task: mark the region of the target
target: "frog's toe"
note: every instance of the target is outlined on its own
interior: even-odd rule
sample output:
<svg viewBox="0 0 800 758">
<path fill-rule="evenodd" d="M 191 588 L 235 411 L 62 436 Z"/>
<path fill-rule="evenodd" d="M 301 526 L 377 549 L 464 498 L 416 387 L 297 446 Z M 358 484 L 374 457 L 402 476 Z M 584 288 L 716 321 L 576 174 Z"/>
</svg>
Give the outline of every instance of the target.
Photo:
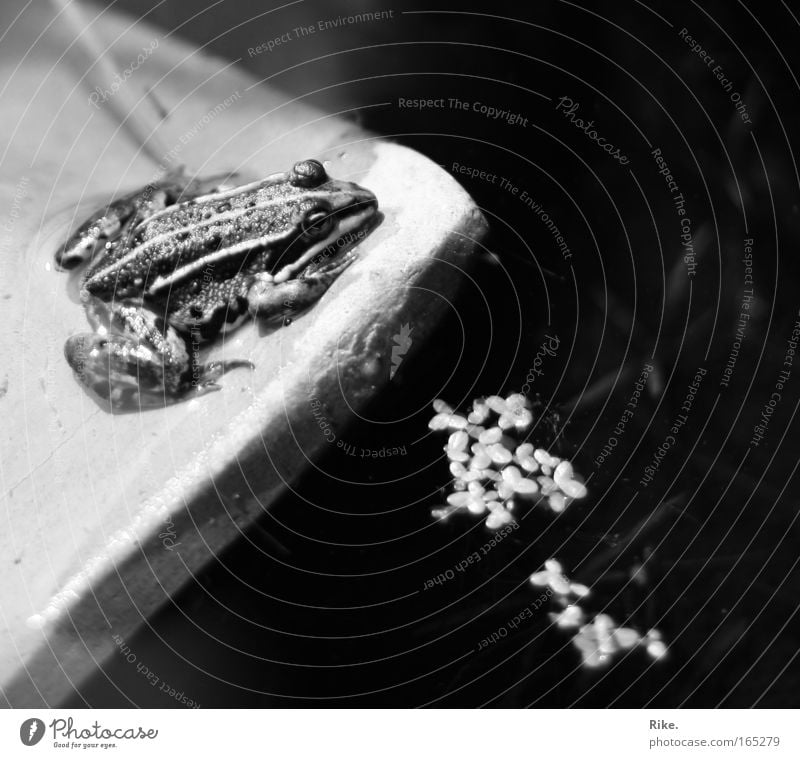
<svg viewBox="0 0 800 758">
<path fill-rule="evenodd" d="M 255 367 L 252 362 L 245 360 L 230 360 L 228 361 L 216 361 L 210 362 L 199 367 L 199 371 L 193 380 L 192 385 L 196 395 L 202 395 L 212 392 L 218 391 L 222 388 L 216 381 L 225 373 L 230 370 L 240 368 L 245 368 L 254 369 Z"/>
<path fill-rule="evenodd" d="M 252 370 L 256 367 L 251 361 L 245 360 L 228 360 L 226 361 L 213 361 L 203 365 L 200 369 L 200 382 L 208 384 L 209 386 L 214 385 L 215 380 L 223 376 L 227 371 L 239 368 L 248 368 Z"/>
</svg>

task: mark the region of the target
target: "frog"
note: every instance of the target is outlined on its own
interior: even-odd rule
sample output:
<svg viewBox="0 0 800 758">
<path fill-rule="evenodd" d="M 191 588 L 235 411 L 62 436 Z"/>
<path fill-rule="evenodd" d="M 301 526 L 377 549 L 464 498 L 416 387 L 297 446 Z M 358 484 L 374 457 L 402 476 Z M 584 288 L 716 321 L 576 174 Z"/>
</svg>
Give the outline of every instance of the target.
<svg viewBox="0 0 800 758">
<path fill-rule="evenodd" d="M 178 402 L 221 389 L 218 379 L 230 369 L 255 366 L 248 360 L 200 361 L 200 349 L 250 319 L 275 328 L 288 324 L 318 301 L 337 278 L 357 259 L 359 243 L 370 233 L 381 217 L 375 194 L 354 182 L 330 178 L 321 161 L 309 159 L 296 162 L 290 170 L 237 186 L 237 174 L 188 178 L 182 168 L 110 203 L 81 224 L 55 252 L 57 268 L 79 274 L 79 297 L 92 331 L 70 335 L 64 347 L 65 358 L 80 383 L 113 412 L 138 410 Z"/>
</svg>

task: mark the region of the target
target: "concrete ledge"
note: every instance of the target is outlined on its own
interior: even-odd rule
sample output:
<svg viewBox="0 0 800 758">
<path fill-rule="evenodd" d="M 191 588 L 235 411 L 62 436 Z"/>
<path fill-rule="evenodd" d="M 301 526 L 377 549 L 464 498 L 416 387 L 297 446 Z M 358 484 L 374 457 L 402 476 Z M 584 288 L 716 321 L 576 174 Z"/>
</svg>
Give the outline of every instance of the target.
<svg viewBox="0 0 800 758">
<path fill-rule="evenodd" d="M 254 84 L 247 76 L 170 39 L 164 41 L 130 81 L 142 90 L 152 85 L 160 101 L 180 104 L 159 131 L 162 143 L 181 147 L 177 156 L 200 174 L 235 168 L 256 176 L 284 169 L 302 157 L 325 159 L 331 176 L 354 180 L 376 192 L 385 219 L 359 249 L 359 258 L 312 310 L 287 327 L 263 336 L 257 324 L 245 325 L 213 349 L 212 357 L 248 358 L 257 370 L 225 375 L 222 392 L 139 415 L 112 416 L 95 406 L 74 380 L 61 352 L 66 337 L 85 328 L 83 309 L 68 297 L 67 276 L 51 266 L 54 245 L 72 224 L 76 202 L 83 197 L 81 216 L 99 195 L 146 184 L 156 171 L 129 131 L 121 130 L 111 110 L 94 111 L 74 73 L 59 65 L 47 72 L 72 39 L 56 25 L 21 63 L 2 56 L 3 80 L 8 82 L 0 134 L 13 148 L 3 160 L 0 209 L 15 221 L 0 254 L 0 309 L 6 328 L 0 332 L 0 351 L 11 359 L 0 376 L 4 425 L 0 442 L 4 528 L 0 533 L 0 670 L 6 703 L 17 707 L 56 706 L 115 649 L 112 634 L 128 635 L 239 534 L 327 447 L 320 418 L 339 431 L 389 382 L 393 338 L 404 324 L 412 326 L 416 351 L 459 286 L 485 222 L 465 191 L 435 164 L 409 149 L 381 141 L 342 120 L 313 111 L 272 90 Z M 127 61 L 160 32 L 105 12 L 96 31 L 113 41 L 116 60 Z M 20 17 L 15 37 L 32 43 L 50 11 L 41 5 Z M 236 91 L 241 94 L 183 144 L 180 137 Z M 44 108 L 57 115 L 45 124 L 37 116 Z M 2 10 L 5 29 L 17 10 Z"/>
</svg>

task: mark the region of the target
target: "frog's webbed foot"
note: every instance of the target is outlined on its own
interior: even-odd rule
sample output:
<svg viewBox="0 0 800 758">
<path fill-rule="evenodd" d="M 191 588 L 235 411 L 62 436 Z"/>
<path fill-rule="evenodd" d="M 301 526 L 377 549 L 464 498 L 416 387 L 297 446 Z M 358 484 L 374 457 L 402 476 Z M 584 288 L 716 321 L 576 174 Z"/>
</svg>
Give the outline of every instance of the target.
<svg viewBox="0 0 800 758">
<path fill-rule="evenodd" d="M 241 360 L 217 361 L 202 365 L 197 360 L 198 347 L 193 341 L 185 339 L 173 326 L 164 323 L 161 317 L 140 303 L 124 302 L 109 304 L 98 301 L 93 305 L 100 314 L 97 332 L 80 334 L 70 337 L 65 346 L 65 354 L 78 379 L 117 413 L 158 407 L 219 389 L 215 381 L 227 370 L 253 366 L 250 362 Z"/>
<path fill-rule="evenodd" d="M 183 383 L 180 373 L 171 369 L 169 362 L 154 349 L 135 337 L 121 334 L 81 333 L 68 338 L 65 347 L 65 355 L 77 378 L 98 397 L 108 403 L 113 411 L 123 412 L 162 405 L 183 394 Z"/>
<path fill-rule="evenodd" d="M 325 292 L 342 272 L 356 260 L 357 255 L 356 251 L 349 251 L 340 257 L 314 265 L 310 264 L 300 277 L 277 283 L 267 274 L 256 276 L 247 294 L 250 313 L 263 322 L 274 322 L 281 323 L 312 306 Z"/>
<path fill-rule="evenodd" d="M 65 346 L 65 355 L 78 379 L 117 413 L 162 405 L 184 396 L 191 386 L 193 362 L 185 339 L 172 327 L 165 324 L 162 318 L 139 302 L 122 302 L 106 303 L 98 300 L 93 303 L 97 331 L 75 335 L 69 338 Z"/>
</svg>

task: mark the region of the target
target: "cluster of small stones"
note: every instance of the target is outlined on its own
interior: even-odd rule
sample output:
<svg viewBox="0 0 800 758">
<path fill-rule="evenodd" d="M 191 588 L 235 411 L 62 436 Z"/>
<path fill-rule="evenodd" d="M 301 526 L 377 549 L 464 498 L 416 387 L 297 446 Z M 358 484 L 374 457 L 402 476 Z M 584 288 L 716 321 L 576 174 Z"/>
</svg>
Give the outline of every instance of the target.
<svg viewBox="0 0 800 758">
<path fill-rule="evenodd" d="M 434 517 L 444 518 L 457 511 L 467 511 L 475 515 L 486 516 L 486 527 L 497 530 L 512 521 L 516 498 L 546 501 L 553 513 L 562 513 L 572 500 L 585 497 L 587 493 L 585 485 L 575 477 L 571 463 L 529 443 L 519 441 L 532 426 L 534 420 L 528 399 L 522 394 L 513 394 L 505 398 L 496 395 L 474 401 L 472 408 L 466 416 L 457 413 L 442 400 L 436 399 L 432 405 L 436 414 L 429 423 L 429 428 L 436 431 L 450 431 L 448 442 L 444 449 L 450 462 L 450 471 L 454 478 L 454 492 L 447 497 L 448 507 L 433 510 Z"/>
<path fill-rule="evenodd" d="M 574 630 L 573 643 L 581 654 L 584 666 L 595 668 L 608 664 L 615 655 L 637 646 L 644 646 L 648 654 L 655 659 L 661 659 L 667 654 L 667 648 L 659 631 L 652 629 L 642 636 L 633 628 L 617 626 L 608 614 L 598 614 L 591 621 L 587 621 L 587 615 L 576 601 L 590 596 L 590 589 L 584 585 L 570 582 L 564 574 L 560 563 L 553 558 L 545 562 L 544 570 L 533 574 L 529 580 L 536 587 L 550 587 L 555 602 L 562 606 L 562 611 L 548 614 L 555 625 L 563 629 Z"/>
</svg>

